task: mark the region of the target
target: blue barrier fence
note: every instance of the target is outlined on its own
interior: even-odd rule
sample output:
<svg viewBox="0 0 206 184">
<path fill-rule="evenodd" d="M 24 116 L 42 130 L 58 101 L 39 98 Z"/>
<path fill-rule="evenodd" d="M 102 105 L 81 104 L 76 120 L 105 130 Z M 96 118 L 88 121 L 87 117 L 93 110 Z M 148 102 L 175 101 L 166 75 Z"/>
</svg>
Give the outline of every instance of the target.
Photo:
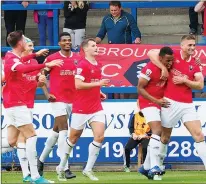
<svg viewBox="0 0 206 184">
<path fill-rule="evenodd" d="M 116 93 L 127 93 L 125 94 L 132 93 L 138 93 L 138 89 L 135 87 L 103 87 L 101 88 L 102 92 L 103 92 L 107 94 Z M 36 95 L 44 95 L 42 88 L 37 88 L 36 93 Z M 193 90 L 193 93 L 197 93 L 206 92 L 206 85 L 201 91 L 199 90 Z M 205 101 L 205 98 L 194 98 L 194 100 L 199 101 Z M 134 101 L 134 99 L 121 99 L 121 101 Z M 105 100 L 108 102 L 117 101 L 117 99 L 107 99 L 109 100 Z M 45 101 L 44 100 L 42 101 L 37 100 L 36 102 L 40 103 L 42 102 L 44 103 Z"/>
</svg>

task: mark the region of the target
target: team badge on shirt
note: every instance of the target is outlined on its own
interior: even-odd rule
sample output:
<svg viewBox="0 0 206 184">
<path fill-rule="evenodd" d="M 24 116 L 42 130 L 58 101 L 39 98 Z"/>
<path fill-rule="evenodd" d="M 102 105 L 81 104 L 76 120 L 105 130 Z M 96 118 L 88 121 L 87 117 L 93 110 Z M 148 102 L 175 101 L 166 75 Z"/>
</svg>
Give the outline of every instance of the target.
<svg viewBox="0 0 206 184">
<path fill-rule="evenodd" d="M 81 68 L 77 68 L 77 75 L 80 75 L 82 71 L 82 69 Z"/>
<path fill-rule="evenodd" d="M 147 69 L 145 73 L 147 77 L 148 75 L 148 78 L 151 74 L 153 72 L 149 69 Z"/>
<path fill-rule="evenodd" d="M 191 64 L 189 67 L 190 72 L 191 71 L 193 70 L 193 66 Z"/>
</svg>

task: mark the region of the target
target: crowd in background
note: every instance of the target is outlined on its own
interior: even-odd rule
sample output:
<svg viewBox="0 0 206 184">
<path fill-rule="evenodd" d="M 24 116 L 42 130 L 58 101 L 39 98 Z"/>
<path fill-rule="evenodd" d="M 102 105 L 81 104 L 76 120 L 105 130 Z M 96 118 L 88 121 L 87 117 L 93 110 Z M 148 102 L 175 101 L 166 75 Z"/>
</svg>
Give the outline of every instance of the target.
<svg viewBox="0 0 206 184">
<path fill-rule="evenodd" d="M 102 19 L 102 23 L 100 27 L 99 31 L 96 36 L 96 42 L 99 43 L 104 39 L 105 35 L 107 35 L 109 44 L 129 44 L 133 43 L 140 44 L 141 42 L 141 27 L 139 30 L 137 23 L 132 15 L 122 9 L 120 1 L 110 1 L 110 12 Z M 85 37 L 87 13 L 89 9 L 89 2 L 85 1 L 65 1 L 63 10 L 65 19 L 64 26 L 62 31 L 70 33 L 72 37 L 72 45 L 73 49 L 77 49 Z M 37 23 L 39 34 L 39 43 L 42 47 L 46 45 L 46 39 L 48 36 L 49 45 L 54 45 L 53 38 L 53 10 L 46 11 L 44 10 L 40 10 L 33 13 L 34 22 Z M 7 31 L 7 35 L 11 32 L 15 30 L 22 30 L 25 34 L 25 30 L 27 15 L 27 10 L 5 10 L 4 13 L 5 26 Z M 205 10 L 204 1 L 199 2 L 202 3 L 200 8 L 190 7 L 189 10 L 189 16 L 190 22 L 189 27 L 190 29 L 189 34 L 202 34 L 203 38 L 200 43 L 206 44 L 204 27 L 204 23 L 203 24 L 200 31 L 198 31 L 198 12 L 202 12 L 202 18 L 204 22 Z M 5 0 L 1 2 L 4 4 L 22 4 L 26 8 L 30 3 L 45 4 L 52 4 L 63 3 L 60 1 L 37 1 L 33 2 L 21 1 L 9 1 Z"/>
</svg>

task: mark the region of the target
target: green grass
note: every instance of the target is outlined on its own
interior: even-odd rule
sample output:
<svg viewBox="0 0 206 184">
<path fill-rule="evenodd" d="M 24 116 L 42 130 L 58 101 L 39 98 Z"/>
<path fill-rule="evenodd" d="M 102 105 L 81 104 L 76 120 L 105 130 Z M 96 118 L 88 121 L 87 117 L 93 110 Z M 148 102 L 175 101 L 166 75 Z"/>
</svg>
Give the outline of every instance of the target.
<svg viewBox="0 0 206 184">
<path fill-rule="evenodd" d="M 109 184 L 116 183 L 120 184 L 123 183 L 134 183 L 138 184 L 143 183 L 154 183 L 158 184 L 165 183 L 179 183 L 183 184 L 190 183 L 195 184 L 202 183 L 206 183 L 206 171 L 167 171 L 167 172 L 164 176 L 162 181 L 153 181 L 149 180 L 145 177 L 135 172 L 128 173 L 120 172 L 96 172 L 96 176 L 100 179 L 96 182 L 91 181 L 87 178 L 82 175 L 81 172 L 74 172 L 77 176 L 77 178 L 69 180 L 66 181 L 68 182 L 60 182 L 57 180 L 57 176 L 55 172 L 45 172 L 45 178 L 55 181 L 55 183 L 73 183 L 71 184 L 80 183 L 100 183 L 104 184 L 111 183 Z M 22 183 L 22 176 L 20 172 L 2 172 L 2 183 Z"/>
</svg>

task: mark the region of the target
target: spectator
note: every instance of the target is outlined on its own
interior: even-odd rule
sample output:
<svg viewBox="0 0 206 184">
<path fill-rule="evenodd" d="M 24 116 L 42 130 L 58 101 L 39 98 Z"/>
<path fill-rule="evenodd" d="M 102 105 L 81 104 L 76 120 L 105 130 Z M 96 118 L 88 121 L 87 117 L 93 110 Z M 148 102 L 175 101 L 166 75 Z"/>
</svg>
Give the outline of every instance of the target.
<svg viewBox="0 0 206 184">
<path fill-rule="evenodd" d="M 196 33 L 197 35 L 198 29 L 198 13 L 194 11 L 194 8 L 196 7 L 190 7 L 189 10 L 189 15 L 190 23 L 189 28 L 190 26 L 190 30 L 189 34 L 195 35 Z M 204 16 L 202 12 L 202 21 L 204 21 Z M 203 26 L 202 27 L 200 35 L 201 33 L 202 35 Z"/>
<path fill-rule="evenodd" d="M 78 49 L 85 37 L 85 32 L 86 24 L 87 14 L 89 7 L 86 1 L 65 1 L 64 4 L 64 13 L 65 21 L 64 25 L 63 32 L 67 32 L 71 35 L 72 43 L 72 47 L 74 50 Z"/>
<path fill-rule="evenodd" d="M 53 11 L 51 10 L 47 11 L 43 10 L 40 11 L 34 11 L 34 22 L 38 24 L 39 36 L 40 40 L 40 44 L 41 46 L 45 46 L 46 44 L 46 37 L 47 39 L 46 31 L 46 27 L 48 31 L 48 36 L 49 42 L 51 46 L 54 45 L 53 36 Z M 38 2 L 37 0 L 37 4 L 56 4 L 60 2 L 58 1 L 54 1 L 50 0 L 50 1 L 39 0 Z"/>
<path fill-rule="evenodd" d="M 108 39 L 108 43 L 111 44 L 131 44 L 132 42 L 132 34 L 135 38 L 134 43 L 138 44 L 141 43 L 141 34 L 137 26 L 137 24 L 133 16 L 123 10 L 122 10 L 120 1 L 112 1 L 109 3 L 110 7 L 110 14 L 106 15 L 103 19 L 99 32 L 96 37 L 96 42 L 99 43 L 103 40 L 107 32 Z"/>
<path fill-rule="evenodd" d="M 25 28 L 27 16 L 27 11 L 25 10 L 5 10 L 4 12 L 4 16 L 6 31 L 7 31 L 6 40 L 6 45 L 9 46 L 8 41 L 7 43 L 7 38 L 8 34 L 14 31 L 18 30 L 22 30 L 23 34 L 25 34 Z M 3 1 L 3 4 L 14 4 L 15 7 L 15 4 L 22 4 L 25 9 L 29 4 L 28 1 Z"/>
<path fill-rule="evenodd" d="M 133 149 L 137 147 L 137 145 L 141 143 L 142 145 L 143 159 L 143 163 L 146 157 L 147 152 L 147 148 L 149 141 L 149 136 L 151 136 L 151 133 L 149 125 L 147 125 L 143 114 L 140 110 L 140 112 L 134 114 L 134 115 L 129 125 L 129 129 L 131 136 L 126 145 L 125 146 L 124 154 L 125 152 L 124 162 L 124 171 L 126 172 L 130 172 L 130 153 L 132 150 Z"/>
<path fill-rule="evenodd" d="M 206 5 L 206 2 L 205 1 L 201 1 L 196 5 L 194 10 L 196 11 L 194 12 L 202 12 L 203 10 L 204 14 L 204 20 L 203 25 L 204 29 L 202 37 L 202 40 L 198 43 L 206 44 L 206 7 L 205 9 Z"/>
</svg>

